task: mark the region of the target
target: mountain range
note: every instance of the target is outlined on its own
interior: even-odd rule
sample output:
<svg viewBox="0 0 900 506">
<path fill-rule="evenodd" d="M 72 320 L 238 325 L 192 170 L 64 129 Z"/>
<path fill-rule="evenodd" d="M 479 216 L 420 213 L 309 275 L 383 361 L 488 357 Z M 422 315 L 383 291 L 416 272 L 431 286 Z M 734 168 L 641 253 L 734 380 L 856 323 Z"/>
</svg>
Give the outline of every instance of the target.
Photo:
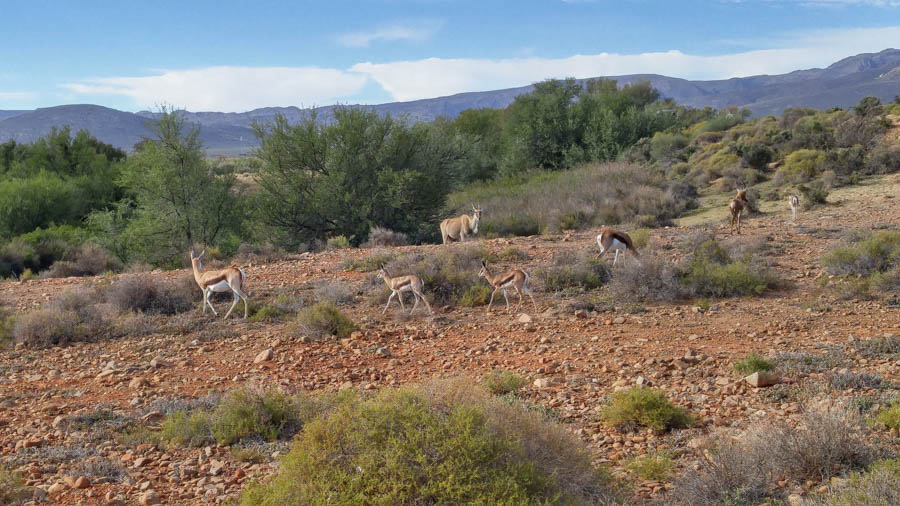
<svg viewBox="0 0 900 506">
<path fill-rule="evenodd" d="M 763 75 L 723 80 L 694 81 L 653 74 L 638 74 L 606 77 L 617 80 L 620 85 L 648 80 L 663 96 L 688 106 L 721 108 L 732 105 L 749 108 L 755 116 L 779 114 L 787 107 L 810 107 L 820 109 L 855 105 L 864 96 L 873 95 L 885 102 L 893 101 L 900 93 L 900 49 L 887 49 L 877 53 L 865 53 L 843 59 L 823 69 L 816 68 L 775 75 Z M 27 110 L 0 110 L 0 143 L 10 139 L 25 143 L 34 141 L 50 131 L 52 127 L 69 126 L 74 131 L 85 129 L 100 140 L 127 150 L 149 133 L 147 122 L 155 116 L 151 111 L 126 112 L 95 105 L 77 104 Z M 309 111 L 292 106 L 262 108 L 242 113 L 200 112 L 185 111 L 187 121 L 201 126 L 201 137 L 209 154 L 237 155 L 249 153 L 258 143 L 251 126 L 254 121 L 269 121 L 277 114 L 283 114 L 293 124 Z M 378 113 L 407 117 L 411 121 L 429 121 L 441 116 L 451 118 L 468 108 L 503 108 L 510 104 L 517 96 L 532 91 L 532 85 L 499 90 L 463 93 L 444 97 L 367 106 Z M 333 116 L 334 105 L 316 108 L 319 121 L 328 122 Z"/>
</svg>

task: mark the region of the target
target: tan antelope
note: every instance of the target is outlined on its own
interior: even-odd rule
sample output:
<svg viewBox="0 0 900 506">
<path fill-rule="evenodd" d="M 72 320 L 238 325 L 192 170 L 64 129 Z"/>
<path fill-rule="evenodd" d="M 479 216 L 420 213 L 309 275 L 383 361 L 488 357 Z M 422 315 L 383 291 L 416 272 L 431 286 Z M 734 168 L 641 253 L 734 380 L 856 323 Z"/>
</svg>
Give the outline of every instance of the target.
<svg viewBox="0 0 900 506">
<path fill-rule="evenodd" d="M 600 233 L 597 237 L 597 241 L 600 251 L 598 258 L 602 256 L 610 250 L 615 250 L 615 257 L 613 265 L 615 265 L 621 250 L 624 258 L 624 252 L 630 250 L 636 256 L 640 256 L 633 244 L 629 235 L 617 229 L 610 227 L 602 227 Z"/>
<path fill-rule="evenodd" d="M 207 304 L 216 317 L 218 314 L 208 298 L 212 292 L 232 292 L 234 297 L 233 303 L 223 319 L 227 319 L 237 304 L 239 299 L 243 300 L 245 307 L 244 320 L 248 314 L 248 298 L 242 287 L 245 277 L 245 272 L 240 268 L 233 265 L 219 270 L 202 272 L 202 258 L 205 253 L 205 248 L 197 257 L 191 249 L 190 254 L 194 278 L 203 293 L 203 312 L 205 313 Z"/>
<path fill-rule="evenodd" d="M 415 302 L 409 314 L 411 315 L 419 303 L 419 300 L 423 301 L 430 314 L 434 314 L 423 292 L 424 288 L 424 283 L 417 275 L 409 275 L 393 277 L 389 276 L 384 266 L 382 265 L 377 276 L 385 281 L 392 292 L 382 313 L 383 315 L 388 308 L 392 299 L 397 296 L 402 310 L 406 311 L 403 302 L 403 292 L 409 291 L 413 293 Z"/>
<path fill-rule="evenodd" d="M 789 203 L 792 213 L 792 220 L 796 220 L 797 214 L 799 207 L 799 198 L 795 195 L 789 195 Z"/>
<path fill-rule="evenodd" d="M 454 241 L 464 241 L 469 237 L 477 233 L 480 219 L 481 208 L 472 205 L 473 213 L 471 217 L 465 214 L 458 217 L 445 219 L 441 222 L 440 227 L 443 244 L 447 244 Z"/>
<path fill-rule="evenodd" d="M 531 299 L 536 310 L 537 306 L 531 291 L 527 285 L 530 278 L 528 274 L 524 271 L 519 269 L 513 269 L 496 275 L 492 275 L 489 270 L 485 261 L 482 261 L 482 268 L 479 273 L 479 276 L 484 278 L 494 287 L 487 310 L 489 314 L 495 296 L 498 291 L 502 290 L 507 306 L 507 313 L 511 312 L 506 288 L 513 287 L 519 296 L 519 303 L 516 307 L 517 312 L 522 305 L 523 301 L 522 291 L 524 291 Z"/>
<path fill-rule="evenodd" d="M 741 216 L 747 204 L 749 203 L 746 197 L 746 191 L 742 189 L 739 189 L 735 198 L 730 199 L 729 204 L 729 208 L 731 216 L 731 232 L 733 235 L 735 228 L 735 223 L 737 227 L 737 233 L 740 234 L 741 226 Z"/>
</svg>

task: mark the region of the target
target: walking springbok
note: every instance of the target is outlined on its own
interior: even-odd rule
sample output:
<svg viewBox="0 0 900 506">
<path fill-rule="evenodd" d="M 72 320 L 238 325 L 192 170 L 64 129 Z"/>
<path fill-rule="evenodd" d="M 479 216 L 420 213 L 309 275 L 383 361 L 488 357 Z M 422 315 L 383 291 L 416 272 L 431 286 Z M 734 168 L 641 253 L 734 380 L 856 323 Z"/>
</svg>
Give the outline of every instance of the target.
<svg viewBox="0 0 900 506">
<path fill-rule="evenodd" d="M 530 276 L 522 270 L 518 269 L 513 269 L 496 275 L 492 275 L 489 270 L 485 261 L 482 261 L 482 268 L 479 273 L 479 276 L 484 278 L 494 287 L 487 310 L 489 314 L 495 296 L 498 291 L 502 290 L 507 306 L 507 313 L 511 312 L 507 292 L 508 287 L 513 287 L 519 296 L 519 303 L 516 307 L 517 312 L 522 305 L 523 301 L 522 291 L 524 291 L 531 299 L 536 311 L 537 307 L 531 291 L 527 286 Z"/>
<path fill-rule="evenodd" d="M 633 244 L 629 235 L 617 229 L 610 227 L 602 227 L 600 233 L 597 237 L 597 243 L 600 248 L 600 252 L 597 258 L 601 257 L 610 250 L 615 250 L 615 257 L 613 266 L 615 266 L 621 250 L 624 258 L 624 252 L 630 250 L 636 256 L 640 256 Z"/>
<path fill-rule="evenodd" d="M 795 195 L 790 195 L 789 200 L 790 207 L 792 212 L 792 221 L 795 221 L 797 216 L 797 212 L 799 208 L 799 198 Z"/>
<path fill-rule="evenodd" d="M 445 219 L 441 222 L 440 227 L 443 244 L 447 244 L 454 241 L 464 241 L 471 236 L 478 232 L 478 225 L 480 220 L 481 208 L 472 205 L 473 213 L 472 217 L 464 214 L 458 217 Z"/>
<path fill-rule="evenodd" d="M 212 292 L 232 292 L 234 297 L 233 303 L 223 319 L 228 318 L 237 304 L 239 299 L 243 300 L 245 307 L 244 320 L 248 314 L 248 298 L 242 288 L 246 275 L 242 269 L 233 265 L 219 270 L 202 272 L 202 258 L 205 253 L 205 248 L 197 257 L 191 249 L 190 254 L 194 278 L 203 293 L 203 313 L 205 313 L 207 304 L 216 317 L 218 314 L 208 298 Z"/>
<path fill-rule="evenodd" d="M 388 308 L 392 299 L 396 296 L 401 306 L 401 310 L 405 311 L 403 300 L 403 292 L 409 291 L 413 293 L 415 302 L 409 314 L 411 315 L 419 303 L 419 300 L 423 301 L 430 314 L 434 314 L 423 292 L 424 288 L 424 283 L 417 275 L 409 275 L 393 277 L 389 276 L 384 266 L 382 265 L 377 276 L 385 281 L 388 287 L 393 290 L 382 313 L 383 315 Z"/>
<path fill-rule="evenodd" d="M 739 189 L 735 198 L 730 199 L 729 204 L 729 208 L 731 216 L 731 232 L 733 235 L 735 228 L 735 223 L 737 228 L 737 234 L 740 235 L 741 227 L 741 216 L 744 209 L 749 202 L 746 197 L 746 190 Z"/>
</svg>

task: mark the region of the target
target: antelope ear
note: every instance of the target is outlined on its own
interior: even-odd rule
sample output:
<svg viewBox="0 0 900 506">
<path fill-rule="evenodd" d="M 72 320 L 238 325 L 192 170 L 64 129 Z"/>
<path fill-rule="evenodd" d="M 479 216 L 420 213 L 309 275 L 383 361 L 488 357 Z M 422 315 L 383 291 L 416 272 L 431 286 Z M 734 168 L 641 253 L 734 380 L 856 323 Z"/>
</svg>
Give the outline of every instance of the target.
<svg viewBox="0 0 900 506">
<path fill-rule="evenodd" d="M 195 257 L 194 251 L 192 250 L 189 251 L 190 257 L 192 259 L 196 258 Z"/>
<path fill-rule="evenodd" d="M 486 267 L 486 261 L 484 260 L 482 260 L 482 266 L 485 267 Z"/>
<path fill-rule="evenodd" d="M 197 258 L 201 258 L 205 253 L 206 252 L 206 248 L 204 248 L 198 256 Z"/>
</svg>

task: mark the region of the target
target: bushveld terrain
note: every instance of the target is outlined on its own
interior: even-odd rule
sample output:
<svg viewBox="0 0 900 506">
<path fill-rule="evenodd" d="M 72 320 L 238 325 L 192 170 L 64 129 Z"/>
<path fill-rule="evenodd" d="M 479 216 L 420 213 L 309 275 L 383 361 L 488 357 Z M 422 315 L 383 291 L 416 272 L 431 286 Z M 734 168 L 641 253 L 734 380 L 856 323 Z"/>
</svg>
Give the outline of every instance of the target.
<svg viewBox="0 0 900 506">
<path fill-rule="evenodd" d="M 340 249 L 245 264 L 254 315 L 267 302 L 311 301 L 315 291 L 345 291 L 333 299 L 359 328 L 343 337 L 315 338 L 288 319 L 220 320 L 231 297 L 217 299 L 220 317 L 199 313 L 199 288 L 195 293 L 196 310 L 172 316 L 153 316 L 155 327 L 142 335 L 44 348 L 18 346 L 0 351 L 0 447 L 5 470 L 18 472 L 27 487 L 22 495 L 61 504 L 162 503 L 197 504 L 236 498 L 249 483 L 273 477 L 290 443 L 274 438 L 231 444 L 176 444 L 151 437 L 166 417 L 192 402 L 214 402 L 215 396 L 243 389 L 251 391 L 316 392 L 354 389 L 364 393 L 441 377 L 459 377 L 475 388 L 493 370 L 509 371 L 528 380 L 514 395 L 536 407 L 587 446 L 593 461 L 628 486 L 624 501 L 663 501 L 678 489 L 678 476 L 710 463 L 703 443 L 712 434 L 737 435 L 759 423 L 773 428 L 797 425 L 803 415 L 823 405 L 857 408 L 863 417 L 873 417 L 897 398 L 900 381 L 900 318 L 895 299 L 852 298 L 833 290 L 821 259 L 854 230 L 880 231 L 900 224 L 900 176 L 888 174 L 831 192 L 828 204 L 804 212 L 792 223 L 786 201 L 764 203 L 759 213 L 745 217 L 742 236 L 730 236 L 721 196 L 703 197 L 700 210 L 668 227 L 651 230 L 641 252 L 677 262 L 703 227 L 724 245 L 743 244 L 766 262 L 781 281 L 761 296 L 708 299 L 689 298 L 642 304 L 545 288 L 537 273 L 568 253 L 596 255 L 595 229 L 449 245 L 404 246 L 379 249 Z M 411 316 L 402 315 L 396 303 L 381 315 L 386 296 L 372 270 L 349 268 L 371 255 L 428 254 L 441 250 L 472 248 L 474 244 L 490 254 L 496 269 L 518 267 L 531 272 L 538 305 L 507 314 L 502 298 L 488 314 L 484 306 L 460 307 L 433 302 L 434 316 L 420 308 Z M 634 385 L 654 386 L 694 418 L 693 425 L 665 432 L 633 424 L 616 428 L 599 415 L 613 393 Z M 137 274 L 113 274 L 93 277 L 0 282 L 0 304 L 17 315 L 44 306 L 74 288 L 111 286 Z M 769 484 L 773 495 L 799 502 L 841 482 L 821 477 L 801 479 L 788 475 Z M 774 363 L 781 382 L 769 387 L 752 387 L 733 366 L 753 352 Z M 900 450 L 898 434 L 872 421 L 864 438 L 885 452 Z M 613 268 L 611 256 L 604 260 L 613 277 L 638 260 L 628 253 Z M 641 455 L 651 455 L 665 472 L 643 473 Z M 153 278 L 182 279 L 188 270 L 149 272 Z M 827 476 L 845 476 L 843 467 Z"/>
</svg>

